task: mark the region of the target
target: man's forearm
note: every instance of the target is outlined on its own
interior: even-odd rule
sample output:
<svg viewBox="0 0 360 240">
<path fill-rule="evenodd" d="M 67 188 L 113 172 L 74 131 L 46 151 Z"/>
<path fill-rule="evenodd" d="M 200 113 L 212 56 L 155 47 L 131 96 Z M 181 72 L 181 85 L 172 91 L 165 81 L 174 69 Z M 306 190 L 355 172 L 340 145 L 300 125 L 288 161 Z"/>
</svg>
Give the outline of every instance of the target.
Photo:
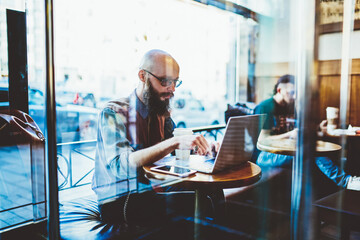
<svg viewBox="0 0 360 240">
<path fill-rule="evenodd" d="M 285 133 L 276 135 L 272 135 L 270 134 L 270 130 L 263 130 L 265 129 L 261 130 L 260 135 L 258 139 L 258 141 L 265 140 L 274 140 L 288 138 L 294 138 L 295 135 L 296 137 L 297 131 L 298 130 L 293 130 Z"/>
<path fill-rule="evenodd" d="M 130 164 L 136 166 L 136 167 L 143 166 L 147 165 L 159 160 L 164 157 L 178 148 L 179 143 L 175 137 L 168 139 L 157 144 L 153 146 L 140 150 L 137 151 L 130 154 L 129 159 Z"/>
</svg>

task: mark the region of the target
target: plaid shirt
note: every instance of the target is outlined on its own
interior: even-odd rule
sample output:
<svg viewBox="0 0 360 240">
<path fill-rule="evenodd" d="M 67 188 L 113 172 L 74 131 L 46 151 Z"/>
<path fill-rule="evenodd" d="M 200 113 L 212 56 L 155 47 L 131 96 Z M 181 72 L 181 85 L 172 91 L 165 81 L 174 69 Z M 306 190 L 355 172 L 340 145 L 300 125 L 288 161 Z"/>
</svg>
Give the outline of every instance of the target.
<svg viewBox="0 0 360 240">
<path fill-rule="evenodd" d="M 150 116 L 148 107 L 138 99 L 135 91 L 127 98 L 109 102 L 99 115 L 97 141 L 95 164 L 95 172 L 93 178 L 92 188 L 97 193 L 99 202 L 105 202 L 123 195 L 130 191 L 139 191 L 139 183 L 137 180 L 137 169 L 128 163 L 128 157 L 131 152 L 152 146 L 164 140 L 173 136 L 172 133 L 175 125 L 169 116 Z"/>
</svg>

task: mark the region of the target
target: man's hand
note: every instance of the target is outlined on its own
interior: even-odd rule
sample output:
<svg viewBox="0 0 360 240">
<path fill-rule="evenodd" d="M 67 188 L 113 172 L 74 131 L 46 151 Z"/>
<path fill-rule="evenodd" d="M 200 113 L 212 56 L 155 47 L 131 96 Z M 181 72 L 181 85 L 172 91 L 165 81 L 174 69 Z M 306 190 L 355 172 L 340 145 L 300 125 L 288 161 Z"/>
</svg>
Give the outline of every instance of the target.
<svg viewBox="0 0 360 240">
<path fill-rule="evenodd" d="M 288 132 L 288 138 L 291 139 L 296 139 L 298 135 L 298 129 L 296 128 Z"/>
<path fill-rule="evenodd" d="M 211 148 L 207 141 L 206 140 L 203 135 L 183 135 L 185 136 L 180 136 L 174 137 L 178 143 L 178 145 L 177 149 L 195 149 L 198 154 L 201 155 L 205 155 L 211 153 Z"/>
<path fill-rule="evenodd" d="M 211 155 L 212 157 L 216 157 L 216 156 L 218 152 L 220 147 L 220 143 L 216 141 L 217 142 L 212 142 L 211 145 Z"/>
<path fill-rule="evenodd" d="M 129 156 L 129 160 L 130 164 L 137 167 L 151 164 L 159 160 L 176 149 L 197 149 L 197 153 L 201 155 L 205 155 L 211 153 L 211 149 L 210 146 L 206 140 L 202 135 L 184 135 L 182 136 L 178 136 L 168 139 L 157 144 L 153 146 L 146 148 L 133 152 Z"/>
<path fill-rule="evenodd" d="M 298 129 L 296 128 L 288 132 L 282 134 L 276 135 L 270 135 L 270 130 L 261 130 L 260 135 L 258 139 L 259 142 L 267 140 L 267 141 L 271 140 L 286 139 L 296 139 L 298 134 Z"/>
<path fill-rule="evenodd" d="M 323 120 L 319 125 L 319 127 L 322 133 L 327 133 L 327 120 Z"/>
</svg>

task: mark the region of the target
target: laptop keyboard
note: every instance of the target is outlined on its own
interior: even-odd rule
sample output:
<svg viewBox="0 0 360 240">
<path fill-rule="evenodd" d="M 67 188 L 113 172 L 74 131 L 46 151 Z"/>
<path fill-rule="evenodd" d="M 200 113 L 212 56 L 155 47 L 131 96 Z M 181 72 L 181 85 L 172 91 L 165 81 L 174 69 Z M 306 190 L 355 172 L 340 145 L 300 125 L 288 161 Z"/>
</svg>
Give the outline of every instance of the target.
<svg viewBox="0 0 360 240">
<path fill-rule="evenodd" d="M 215 159 L 208 159 L 210 160 L 206 160 L 204 163 L 204 167 L 209 168 L 207 169 L 211 169 L 213 166 L 215 162 Z"/>
</svg>

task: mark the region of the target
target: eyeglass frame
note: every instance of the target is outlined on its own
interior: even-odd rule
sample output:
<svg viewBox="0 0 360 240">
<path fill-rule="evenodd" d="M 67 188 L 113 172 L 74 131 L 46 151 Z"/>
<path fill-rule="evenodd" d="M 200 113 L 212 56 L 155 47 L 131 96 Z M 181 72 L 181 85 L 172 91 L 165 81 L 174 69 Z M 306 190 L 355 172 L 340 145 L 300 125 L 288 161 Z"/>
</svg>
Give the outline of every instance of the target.
<svg viewBox="0 0 360 240">
<path fill-rule="evenodd" d="M 178 87 L 182 84 L 182 80 L 180 79 L 175 79 L 175 80 L 164 78 L 160 78 L 155 75 L 149 71 L 145 69 L 141 69 L 144 71 L 148 73 L 159 81 L 160 81 L 161 86 L 166 87 L 168 87 L 171 86 L 174 82 L 175 84 L 176 89 Z"/>
</svg>

